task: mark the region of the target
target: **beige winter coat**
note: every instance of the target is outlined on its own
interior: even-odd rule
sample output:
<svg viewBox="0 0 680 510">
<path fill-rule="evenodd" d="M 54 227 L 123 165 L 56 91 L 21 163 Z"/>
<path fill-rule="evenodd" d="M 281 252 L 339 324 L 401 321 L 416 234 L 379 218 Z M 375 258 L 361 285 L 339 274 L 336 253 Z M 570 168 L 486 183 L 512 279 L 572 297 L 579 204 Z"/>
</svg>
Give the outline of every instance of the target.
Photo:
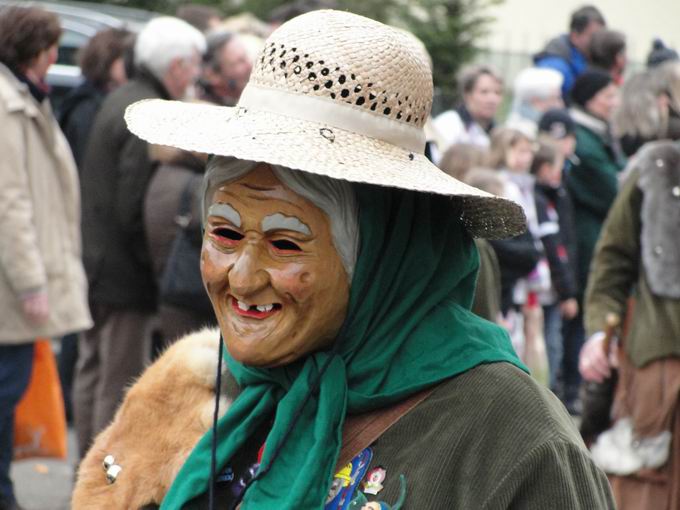
<svg viewBox="0 0 680 510">
<path fill-rule="evenodd" d="M 15 344 L 31 341 L 39 336 L 55 337 L 89 328 L 92 324 L 87 302 L 87 282 L 81 260 L 80 215 L 80 196 L 77 171 L 70 150 L 46 100 L 41 106 L 30 94 L 27 87 L 17 79 L 5 65 L 0 66 L 0 344 Z M 29 323 L 23 315 L 20 297 L 44 289 L 48 292 L 50 312 L 48 321 L 39 327 Z"/>
</svg>

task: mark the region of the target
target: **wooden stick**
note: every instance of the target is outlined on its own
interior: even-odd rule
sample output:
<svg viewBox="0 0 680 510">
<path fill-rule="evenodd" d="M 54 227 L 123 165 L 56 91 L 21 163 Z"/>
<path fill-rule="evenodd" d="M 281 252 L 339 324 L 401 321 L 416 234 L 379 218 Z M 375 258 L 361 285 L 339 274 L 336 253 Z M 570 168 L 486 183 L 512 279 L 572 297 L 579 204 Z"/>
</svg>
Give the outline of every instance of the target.
<svg viewBox="0 0 680 510">
<path fill-rule="evenodd" d="M 615 339 L 617 335 L 617 331 L 616 331 L 620 324 L 620 316 L 615 313 L 611 312 L 606 315 L 605 322 L 606 322 L 605 335 L 603 345 L 604 354 L 608 355 L 609 353 L 611 342 Z"/>
</svg>

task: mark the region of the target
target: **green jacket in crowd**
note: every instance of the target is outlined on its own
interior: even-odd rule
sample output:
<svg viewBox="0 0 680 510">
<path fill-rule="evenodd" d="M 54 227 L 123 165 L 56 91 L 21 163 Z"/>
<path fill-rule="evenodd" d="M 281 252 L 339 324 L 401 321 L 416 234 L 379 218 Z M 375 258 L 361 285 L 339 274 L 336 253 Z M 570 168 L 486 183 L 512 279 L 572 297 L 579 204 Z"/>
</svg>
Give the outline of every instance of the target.
<svg viewBox="0 0 680 510">
<path fill-rule="evenodd" d="M 672 355 L 680 356 L 680 296 L 675 298 L 660 295 L 652 290 L 653 282 L 643 261 L 643 203 L 648 198 L 640 187 L 640 177 L 646 173 L 656 179 L 663 176 L 665 167 L 676 174 L 680 157 L 680 146 L 666 141 L 646 145 L 633 160 L 631 174 L 622 188 L 613 205 L 602 230 L 602 235 L 597 245 L 586 295 L 585 324 L 588 336 L 605 329 L 605 316 L 611 312 L 624 316 L 628 298 L 632 295 L 635 300 L 627 336 L 624 343 L 626 352 L 634 365 L 640 367 L 656 359 Z M 674 223 L 680 208 L 680 185 L 677 176 L 672 176 L 676 184 L 661 181 L 655 185 L 668 199 L 653 199 L 649 212 L 662 217 L 648 218 L 647 224 L 653 225 L 653 230 L 664 223 L 664 217 L 670 219 L 671 232 L 658 232 L 655 242 L 649 247 L 655 264 L 659 263 L 657 280 L 666 279 L 660 284 L 680 286 L 680 267 L 677 247 L 680 241 L 680 223 Z"/>
<path fill-rule="evenodd" d="M 617 175 L 625 165 L 625 161 L 614 148 L 606 123 L 579 109 L 572 109 L 572 115 L 576 124 L 576 155 L 579 161 L 570 169 L 566 179 L 567 188 L 573 202 L 575 232 L 577 245 L 577 277 L 580 295 L 585 289 L 591 260 L 602 225 L 613 202 L 618 188 Z"/>
</svg>

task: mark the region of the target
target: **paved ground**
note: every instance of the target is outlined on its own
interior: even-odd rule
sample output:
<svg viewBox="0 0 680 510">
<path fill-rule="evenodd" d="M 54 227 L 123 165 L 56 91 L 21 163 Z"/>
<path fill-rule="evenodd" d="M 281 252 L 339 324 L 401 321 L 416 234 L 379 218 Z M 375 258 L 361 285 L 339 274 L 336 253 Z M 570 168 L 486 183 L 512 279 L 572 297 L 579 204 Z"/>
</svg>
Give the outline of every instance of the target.
<svg viewBox="0 0 680 510">
<path fill-rule="evenodd" d="M 76 442 L 74 430 L 69 428 L 68 439 L 68 450 L 69 458 L 65 461 L 50 459 L 41 459 L 37 458 L 15 462 L 12 466 L 11 475 L 14 482 L 16 496 L 19 504 L 27 510 L 70 510 L 70 495 L 72 490 L 74 475 L 74 468 L 76 461 Z"/>
</svg>

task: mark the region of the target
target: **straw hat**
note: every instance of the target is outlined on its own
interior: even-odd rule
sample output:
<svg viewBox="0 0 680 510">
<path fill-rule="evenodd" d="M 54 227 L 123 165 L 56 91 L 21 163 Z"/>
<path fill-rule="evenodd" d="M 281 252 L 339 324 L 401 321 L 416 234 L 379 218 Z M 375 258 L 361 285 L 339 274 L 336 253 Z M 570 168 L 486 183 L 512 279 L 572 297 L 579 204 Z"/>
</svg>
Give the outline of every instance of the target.
<svg viewBox="0 0 680 510">
<path fill-rule="evenodd" d="M 149 143 L 173 146 L 188 150 L 269 163 L 340 179 L 452 196 L 469 231 L 474 237 L 501 238 L 518 234 L 525 229 L 525 218 L 520 206 L 467 185 L 443 173 L 424 156 L 425 138 L 423 127 L 430 113 L 433 85 L 426 55 L 411 37 L 378 22 L 346 12 L 321 10 L 299 16 L 280 26 L 267 40 L 237 106 L 232 108 L 153 99 L 139 102 L 128 107 L 125 117 L 130 130 Z"/>
</svg>

